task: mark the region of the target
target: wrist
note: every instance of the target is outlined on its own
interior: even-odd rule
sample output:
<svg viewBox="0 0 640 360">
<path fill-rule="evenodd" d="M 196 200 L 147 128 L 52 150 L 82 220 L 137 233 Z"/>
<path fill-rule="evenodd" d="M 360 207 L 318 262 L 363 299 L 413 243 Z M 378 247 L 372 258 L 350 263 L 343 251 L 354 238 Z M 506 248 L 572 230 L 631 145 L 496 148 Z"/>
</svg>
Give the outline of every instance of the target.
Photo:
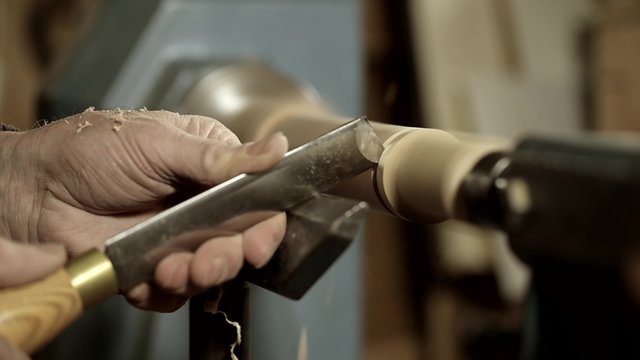
<svg viewBox="0 0 640 360">
<path fill-rule="evenodd" d="M 32 168 L 33 160 L 29 159 L 33 149 L 22 146 L 23 139 L 27 136 L 27 132 L 7 131 L 0 131 L 0 234 L 18 241 L 36 241 L 30 238 L 29 224 L 34 207 L 34 199 L 36 199 L 34 181 L 35 174 Z"/>
</svg>

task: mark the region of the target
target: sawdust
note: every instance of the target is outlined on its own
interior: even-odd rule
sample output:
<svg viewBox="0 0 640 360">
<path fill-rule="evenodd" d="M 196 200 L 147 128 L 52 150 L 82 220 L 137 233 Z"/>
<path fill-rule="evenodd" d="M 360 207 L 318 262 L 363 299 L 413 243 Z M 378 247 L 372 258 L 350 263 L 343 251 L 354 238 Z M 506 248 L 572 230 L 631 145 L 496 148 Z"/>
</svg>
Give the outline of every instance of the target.
<svg viewBox="0 0 640 360">
<path fill-rule="evenodd" d="M 119 132 L 123 125 L 125 120 L 123 115 L 123 111 L 119 108 L 117 108 L 115 117 L 113 119 L 113 123 L 112 130 L 115 132 Z"/>
<path fill-rule="evenodd" d="M 80 133 L 81 132 L 86 128 L 92 126 L 92 124 L 88 121 L 83 121 L 85 122 L 78 123 L 76 131 L 76 133 Z"/>
<path fill-rule="evenodd" d="M 71 123 L 66 119 L 64 119 L 64 122 L 68 125 Z"/>
<path fill-rule="evenodd" d="M 40 120 L 36 120 L 36 127 L 42 127 L 46 126 L 51 123 L 51 122 L 45 119 L 38 119 Z"/>
<path fill-rule="evenodd" d="M 95 107 L 93 106 L 92 106 L 88 107 L 88 108 L 83 111 L 85 112 L 93 112 L 95 111 Z"/>
</svg>

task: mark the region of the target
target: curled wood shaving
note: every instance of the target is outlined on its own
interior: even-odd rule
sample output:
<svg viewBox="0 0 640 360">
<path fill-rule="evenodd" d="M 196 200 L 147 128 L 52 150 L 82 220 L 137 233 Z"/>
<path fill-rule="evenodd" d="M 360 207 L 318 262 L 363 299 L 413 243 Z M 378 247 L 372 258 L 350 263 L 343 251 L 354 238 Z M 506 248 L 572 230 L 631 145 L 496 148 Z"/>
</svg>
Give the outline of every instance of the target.
<svg viewBox="0 0 640 360">
<path fill-rule="evenodd" d="M 237 346 L 241 344 L 241 327 L 239 323 L 234 321 L 229 320 L 226 313 L 222 311 L 218 311 L 224 316 L 225 321 L 236 329 L 236 341 L 230 345 L 230 350 L 231 360 L 238 360 L 238 359 L 234 352 L 236 347 Z"/>
<path fill-rule="evenodd" d="M 236 336 L 235 341 L 229 345 L 229 350 L 230 360 L 239 360 L 234 351 L 237 346 L 241 344 L 242 339 L 241 332 L 241 326 L 238 322 L 232 321 L 228 318 L 227 314 L 223 311 L 218 310 L 218 306 L 223 294 L 223 290 L 221 288 L 217 294 L 217 297 L 204 302 L 204 311 L 215 315 L 220 314 L 222 315 L 226 323 L 230 325 L 234 328 L 236 332 Z"/>
</svg>

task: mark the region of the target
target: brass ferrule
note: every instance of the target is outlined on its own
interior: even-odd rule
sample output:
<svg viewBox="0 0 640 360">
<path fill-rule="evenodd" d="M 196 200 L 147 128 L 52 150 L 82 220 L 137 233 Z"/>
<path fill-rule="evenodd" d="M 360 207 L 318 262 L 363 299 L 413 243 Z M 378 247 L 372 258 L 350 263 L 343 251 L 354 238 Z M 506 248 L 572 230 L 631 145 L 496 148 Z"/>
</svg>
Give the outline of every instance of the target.
<svg viewBox="0 0 640 360">
<path fill-rule="evenodd" d="M 82 298 L 84 307 L 86 308 L 118 293 L 118 284 L 116 274 L 111 262 L 107 256 L 102 252 L 98 250 L 93 250 L 78 257 L 70 261 L 65 267 L 71 281 L 71 285 L 76 289 Z"/>
</svg>

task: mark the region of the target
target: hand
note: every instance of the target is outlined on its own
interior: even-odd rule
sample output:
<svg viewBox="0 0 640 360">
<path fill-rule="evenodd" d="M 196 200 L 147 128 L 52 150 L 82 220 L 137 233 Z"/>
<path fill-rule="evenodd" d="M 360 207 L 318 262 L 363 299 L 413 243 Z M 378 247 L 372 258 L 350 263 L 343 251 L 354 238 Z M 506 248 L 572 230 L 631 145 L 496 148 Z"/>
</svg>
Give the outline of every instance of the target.
<svg viewBox="0 0 640 360">
<path fill-rule="evenodd" d="M 241 145 L 236 136 L 215 120 L 199 116 L 187 116 L 161 111 L 88 111 L 29 132 L 17 133 L 0 132 L 0 159 L 3 165 L 0 175 L 0 216 L 0 233 L 17 240 L 33 242 L 53 242 L 63 244 L 74 255 L 95 247 L 103 247 L 106 239 L 163 210 L 169 198 L 196 184 L 213 186 L 241 173 L 266 170 L 279 161 L 287 148 L 286 138 L 278 134 L 259 142 Z M 155 284 L 143 284 L 129 292 L 129 299 L 139 307 L 163 311 L 175 310 L 190 296 L 202 290 L 219 284 L 235 276 L 245 260 L 257 267 L 265 265 L 284 235 L 285 217 L 281 214 L 234 236 L 209 240 L 193 253 L 172 254 L 163 260 L 156 269 Z"/>
<path fill-rule="evenodd" d="M 26 284 L 40 279 L 63 265 L 66 259 L 66 253 L 62 246 L 53 244 L 31 245 L 16 243 L 0 237 L 0 289 Z M 0 338 L 0 359 L 12 360 L 29 359 L 27 355 L 7 342 L 6 340 Z"/>
</svg>

